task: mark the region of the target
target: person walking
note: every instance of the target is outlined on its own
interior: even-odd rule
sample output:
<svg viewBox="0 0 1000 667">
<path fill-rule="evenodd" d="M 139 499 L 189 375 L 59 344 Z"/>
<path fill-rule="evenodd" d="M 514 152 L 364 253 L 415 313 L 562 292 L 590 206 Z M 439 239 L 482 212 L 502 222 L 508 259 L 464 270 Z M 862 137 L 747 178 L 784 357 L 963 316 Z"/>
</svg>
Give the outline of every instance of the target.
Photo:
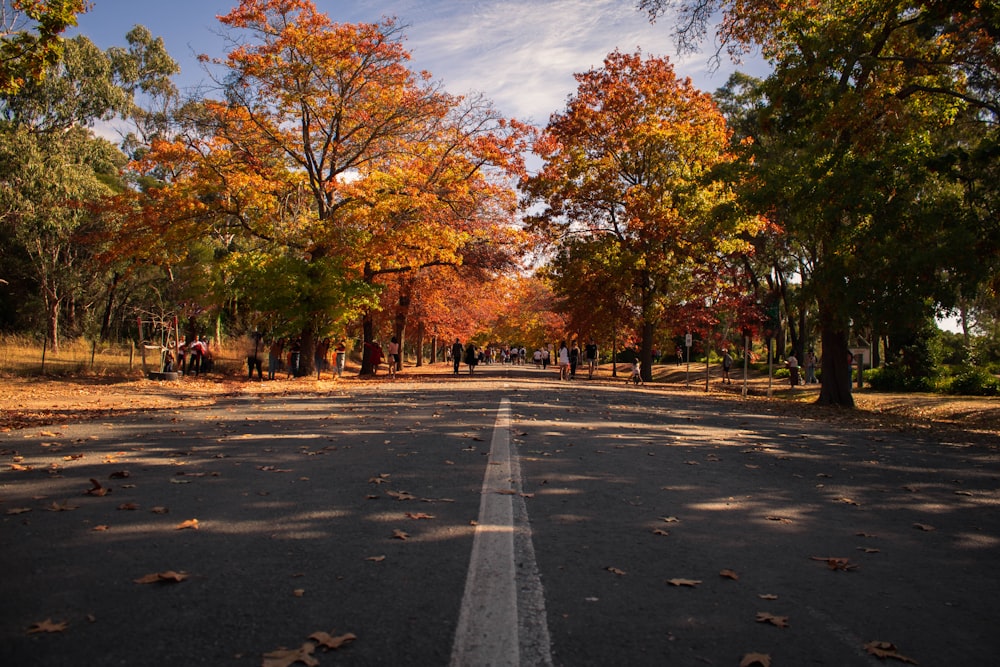
<svg viewBox="0 0 1000 667">
<path fill-rule="evenodd" d="M 786 359 L 786 365 L 789 370 L 790 386 L 794 389 L 799 383 L 799 364 L 794 352 L 791 352 Z"/>
<path fill-rule="evenodd" d="M 400 366 L 400 347 L 396 337 L 392 336 L 387 347 L 388 355 L 388 360 L 387 358 L 389 377 L 395 379 L 396 373 Z"/>
<path fill-rule="evenodd" d="M 813 349 L 809 349 L 807 353 L 805 361 L 806 378 L 805 379 L 806 384 L 810 384 L 817 383 L 817 379 L 815 374 L 817 362 L 818 361 L 815 353 Z"/>
<path fill-rule="evenodd" d="M 576 369 L 579 363 L 581 353 L 577 342 L 575 340 L 569 352 L 570 366 L 570 379 L 575 379 Z"/>
<path fill-rule="evenodd" d="M 464 357 L 465 362 L 469 367 L 469 371 L 470 377 L 473 373 L 478 360 L 476 346 L 471 342 L 469 342 L 465 350 Z"/>
<path fill-rule="evenodd" d="M 275 375 L 278 369 L 284 344 L 284 339 L 276 338 L 271 341 L 268 352 L 268 380 L 275 380 Z"/>
<path fill-rule="evenodd" d="M 570 353 L 565 341 L 562 341 L 558 352 L 558 361 L 560 373 L 560 380 L 568 380 L 570 371 Z"/>
<path fill-rule="evenodd" d="M 335 362 L 335 372 L 337 378 L 341 378 L 344 371 L 346 359 L 346 341 L 342 338 L 335 348 L 336 361 Z"/>
<path fill-rule="evenodd" d="M 733 358 L 728 349 L 723 349 L 722 368 L 723 373 L 722 382 L 725 384 L 731 384 L 730 373 L 733 363 Z"/>
<path fill-rule="evenodd" d="M 453 363 L 454 375 L 459 375 L 459 367 L 462 360 L 464 348 L 460 341 L 460 339 L 456 337 L 451 349 L 451 354 Z"/>
<path fill-rule="evenodd" d="M 255 368 L 258 376 L 258 380 L 263 381 L 262 364 L 262 354 L 263 350 L 262 333 L 255 331 L 249 334 L 247 345 L 247 354 L 248 380 L 252 380 Z"/>
<path fill-rule="evenodd" d="M 594 339 L 592 337 L 589 342 L 585 345 L 584 354 L 588 370 L 588 378 L 591 380 L 596 369 L 598 358 L 598 347 Z"/>
</svg>

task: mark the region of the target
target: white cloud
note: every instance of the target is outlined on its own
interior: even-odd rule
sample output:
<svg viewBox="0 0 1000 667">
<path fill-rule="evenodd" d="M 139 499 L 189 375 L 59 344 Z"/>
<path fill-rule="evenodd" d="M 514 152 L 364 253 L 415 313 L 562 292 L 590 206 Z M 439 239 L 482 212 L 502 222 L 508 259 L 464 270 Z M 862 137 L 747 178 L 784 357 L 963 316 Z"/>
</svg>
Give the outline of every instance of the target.
<svg viewBox="0 0 1000 667">
<path fill-rule="evenodd" d="M 543 125 L 551 114 L 561 110 L 577 86 L 572 74 L 599 67 L 607 54 L 616 49 L 629 53 L 641 48 L 644 53 L 670 56 L 679 76 L 690 76 L 698 86 L 710 91 L 722 85 L 732 67 L 710 75 L 707 54 L 695 54 L 682 59 L 675 58 L 666 19 L 651 25 L 632 3 L 621 0 L 444 0 L 436 2 L 401 0 L 378 6 L 379 15 L 365 13 L 375 10 L 374 3 L 359 3 L 353 20 L 375 21 L 382 15 L 393 15 L 408 26 L 406 44 L 413 56 L 412 67 L 429 71 L 453 93 L 481 92 L 494 101 L 503 113 Z"/>
</svg>

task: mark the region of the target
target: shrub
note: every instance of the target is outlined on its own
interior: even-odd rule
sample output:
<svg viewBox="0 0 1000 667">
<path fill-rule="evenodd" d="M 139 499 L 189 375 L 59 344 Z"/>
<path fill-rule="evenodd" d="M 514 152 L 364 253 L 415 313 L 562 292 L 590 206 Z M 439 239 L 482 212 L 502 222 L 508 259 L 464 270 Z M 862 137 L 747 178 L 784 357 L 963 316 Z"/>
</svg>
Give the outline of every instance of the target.
<svg viewBox="0 0 1000 667">
<path fill-rule="evenodd" d="M 872 388 L 877 391 L 896 392 L 929 392 L 934 390 L 933 378 L 927 377 L 915 377 L 911 375 L 900 365 L 892 365 L 886 367 L 873 369 L 866 371 L 864 377 Z"/>
<path fill-rule="evenodd" d="M 950 394 L 980 396 L 995 396 L 1000 395 L 1000 380 L 985 369 L 976 367 L 969 367 L 963 369 L 948 382 L 945 388 L 945 392 Z"/>
</svg>

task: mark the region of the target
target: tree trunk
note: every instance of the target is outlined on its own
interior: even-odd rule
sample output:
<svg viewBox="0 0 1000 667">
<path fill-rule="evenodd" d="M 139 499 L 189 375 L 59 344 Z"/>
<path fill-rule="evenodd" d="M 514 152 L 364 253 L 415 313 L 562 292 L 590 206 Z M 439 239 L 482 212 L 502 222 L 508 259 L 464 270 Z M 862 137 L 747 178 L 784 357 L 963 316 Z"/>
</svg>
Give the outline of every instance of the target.
<svg viewBox="0 0 1000 667">
<path fill-rule="evenodd" d="M 120 279 L 120 274 L 116 271 L 113 275 L 111 283 L 108 288 L 108 293 L 101 324 L 100 337 L 101 343 L 106 341 L 110 338 L 111 330 L 111 321 L 115 296 Z"/>
<path fill-rule="evenodd" d="M 371 375 L 373 371 L 373 366 L 367 352 L 368 347 L 367 344 L 373 342 L 374 325 L 372 311 L 366 310 L 362 319 L 362 328 L 363 332 L 362 337 L 362 360 L 361 367 L 359 371 L 359 376 Z"/>
<path fill-rule="evenodd" d="M 820 304 L 820 315 L 822 351 L 822 385 L 817 403 L 823 405 L 837 405 L 847 407 L 855 407 L 851 389 L 851 366 L 848 362 L 849 355 L 848 334 L 844 327 L 834 323 L 829 316 L 824 314 L 823 304 Z"/>
<path fill-rule="evenodd" d="M 423 367 L 424 349 L 424 343 L 425 327 L 423 323 L 420 323 L 417 328 L 416 339 L 416 352 L 417 350 L 416 367 Z"/>
<path fill-rule="evenodd" d="M 640 359 L 641 361 L 641 371 L 642 379 L 647 382 L 652 381 L 652 361 L 653 333 L 654 327 L 652 322 L 647 321 L 643 321 L 642 326 L 642 338 Z"/>
<path fill-rule="evenodd" d="M 59 321 L 60 301 L 50 295 L 46 295 L 47 325 L 47 337 L 50 342 L 50 348 L 53 353 L 57 353 L 59 349 L 58 329 Z"/>
<path fill-rule="evenodd" d="M 299 370 L 298 375 L 302 377 L 309 377 L 315 373 L 315 353 L 317 341 L 316 338 L 316 329 L 312 322 L 303 327 L 300 337 L 300 349 Z"/>
</svg>

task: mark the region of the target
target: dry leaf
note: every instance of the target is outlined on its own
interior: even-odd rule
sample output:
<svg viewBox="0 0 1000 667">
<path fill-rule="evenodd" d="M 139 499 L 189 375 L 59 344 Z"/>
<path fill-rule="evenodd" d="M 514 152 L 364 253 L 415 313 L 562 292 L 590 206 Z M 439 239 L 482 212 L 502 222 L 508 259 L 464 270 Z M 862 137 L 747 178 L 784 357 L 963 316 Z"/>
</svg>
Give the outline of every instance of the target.
<svg viewBox="0 0 1000 667">
<path fill-rule="evenodd" d="M 133 502 L 131 503 L 123 503 L 116 508 L 119 510 L 124 510 L 131 511 L 138 510 L 139 505 Z"/>
<path fill-rule="evenodd" d="M 826 562 L 829 569 L 836 571 L 852 571 L 858 569 L 858 565 L 851 563 L 848 558 L 828 557 L 811 557 L 812 560 Z"/>
<path fill-rule="evenodd" d="M 694 587 L 702 583 L 701 580 L 686 579 L 680 578 L 673 579 L 667 580 L 667 583 L 673 586 L 679 586 Z"/>
<path fill-rule="evenodd" d="M 371 556 L 366 558 L 365 560 L 369 561 L 378 562 L 382 562 L 387 559 L 385 555 L 379 555 L 377 556 Z"/>
<path fill-rule="evenodd" d="M 890 658 L 898 660 L 902 662 L 915 665 L 920 663 L 908 657 L 900 654 L 896 646 L 889 642 L 877 641 L 866 642 L 864 646 L 868 653 L 881 659 Z"/>
<path fill-rule="evenodd" d="M 120 470 L 122 471 L 117 471 L 113 472 L 109 475 L 109 479 L 119 479 L 128 478 L 130 475 L 129 471 L 125 470 Z"/>
<path fill-rule="evenodd" d="M 774 594 L 760 594 L 757 596 L 761 599 L 766 600 L 777 600 L 778 596 Z"/>
<path fill-rule="evenodd" d="M 103 525 L 98 525 L 92 528 L 91 530 L 95 532 L 104 532 L 108 530 L 109 530 L 109 526 L 105 525 L 101 524 Z"/>
<path fill-rule="evenodd" d="M 417 497 L 405 491 L 388 491 L 387 495 L 394 498 L 399 501 L 413 500 Z"/>
<path fill-rule="evenodd" d="M 431 515 L 424 513 L 416 512 L 418 513 L 410 512 L 406 512 L 405 515 L 408 518 L 416 520 L 425 520 L 434 519 L 435 517 Z"/>
<path fill-rule="evenodd" d="M 733 580 L 738 580 L 739 578 L 738 574 L 734 571 L 730 569 L 724 569 L 719 572 L 720 577 L 727 578 Z"/>
<path fill-rule="evenodd" d="M 177 572 L 169 570 L 159 573 L 153 573 L 145 575 L 139 579 L 135 579 L 134 583 L 142 584 L 163 583 L 178 583 L 187 579 L 190 575 L 184 572 Z"/>
<path fill-rule="evenodd" d="M 661 529 L 655 529 L 651 532 L 656 535 L 663 536 L 668 536 L 671 534 L 667 531 L 665 531 Z"/>
<path fill-rule="evenodd" d="M 196 530 L 200 528 L 198 518 L 187 520 L 179 524 L 175 528 L 176 530 L 189 529 L 194 529 Z"/>
<path fill-rule="evenodd" d="M 316 647 L 312 642 L 305 642 L 301 647 L 294 649 L 281 649 L 264 654 L 263 657 L 262 667 L 290 667 L 296 663 L 301 663 L 309 667 L 316 667 L 320 664 L 318 660 L 312 656 Z"/>
<path fill-rule="evenodd" d="M 169 513 L 169 509 L 165 507 L 161 506 L 157 506 L 150 509 L 151 512 L 155 514 L 165 514 Z"/>
<path fill-rule="evenodd" d="M 395 539 L 406 540 L 409 538 L 409 534 L 399 529 L 394 529 L 392 537 Z"/>
<path fill-rule="evenodd" d="M 758 612 L 756 618 L 756 622 L 769 623 L 780 628 L 784 628 L 788 627 L 788 616 L 778 616 L 765 612 Z"/>
<path fill-rule="evenodd" d="M 301 589 L 294 589 L 293 592 L 293 596 L 298 597 L 303 597 L 305 593 L 305 590 L 300 588 Z"/>
<path fill-rule="evenodd" d="M 792 520 L 786 517 L 774 515 L 765 516 L 766 520 L 773 521 L 785 524 L 792 523 Z"/>
<path fill-rule="evenodd" d="M 43 621 L 34 623 L 27 629 L 27 634 L 32 634 L 44 632 L 49 633 L 58 632 L 62 632 L 67 629 L 68 623 L 66 622 L 53 622 L 50 617 Z"/>
<path fill-rule="evenodd" d="M 331 650 L 336 650 L 358 638 L 352 633 L 347 633 L 337 636 L 333 636 L 329 633 L 320 631 L 310 635 L 309 639 L 315 640 L 319 645 Z"/>
<path fill-rule="evenodd" d="M 627 573 L 626 572 L 617 568 L 608 566 L 610 567 L 608 567 L 604 568 L 608 571 L 614 574 L 620 575 L 624 575 Z"/>
<path fill-rule="evenodd" d="M 936 528 L 930 525 L 919 523 L 914 523 L 913 526 L 915 528 L 926 532 L 930 532 L 936 530 Z"/>
<path fill-rule="evenodd" d="M 95 479 L 92 478 L 89 480 L 92 484 L 92 488 L 85 491 L 85 494 L 99 497 L 103 497 L 113 490 L 109 488 L 105 488 Z"/>
<path fill-rule="evenodd" d="M 74 505 L 70 505 L 68 501 L 65 501 L 61 504 L 54 502 L 44 508 L 50 511 L 70 511 L 78 509 L 78 507 Z"/>
<path fill-rule="evenodd" d="M 771 657 L 767 654 L 751 653 L 743 656 L 739 665 L 739 667 L 771 667 Z"/>
<path fill-rule="evenodd" d="M 23 507 L 21 508 L 13 508 L 6 510 L 5 514 L 9 515 L 13 515 L 31 512 L 33 508 L 27 507 Z"/>
<path fill-rule="evenodd" d="M 669 517 L 661 517 L 662 520 L 667 523 L 676 523 L 680 521 L 677 517 L 671 516 L 667 516 Z"/>
</svg>

